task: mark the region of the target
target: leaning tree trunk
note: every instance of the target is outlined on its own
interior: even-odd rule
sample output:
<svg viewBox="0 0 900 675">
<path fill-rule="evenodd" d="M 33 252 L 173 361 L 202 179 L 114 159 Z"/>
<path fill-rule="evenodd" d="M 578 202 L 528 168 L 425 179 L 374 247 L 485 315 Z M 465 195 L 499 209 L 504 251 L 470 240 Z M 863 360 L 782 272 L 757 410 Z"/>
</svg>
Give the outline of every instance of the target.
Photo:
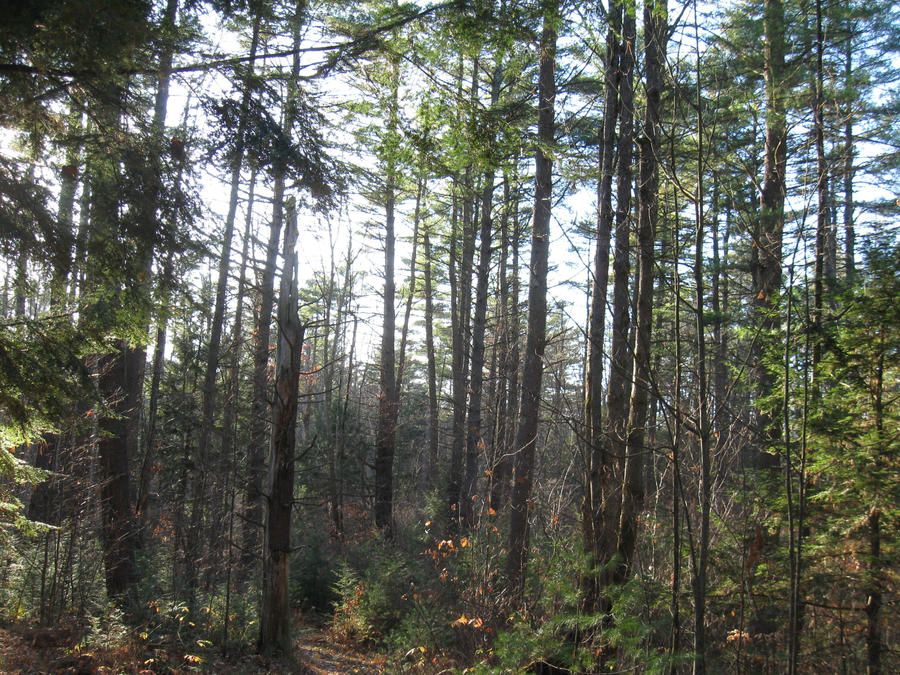
<svg viewBox="0 0 900 675">
<path fill-rule="evenodd" d="M 544 0 L 543 5 L 543 26 L 541 38 L 538 95 L 538 145 L 535 155 L 535 194 L 529 286 L 529 308 L 518 432 L 516 438 L 513 488 L 511 506 L 509 545 L 506 569 L 513 604 L 520 605 L 524 592 L 524 581 L 529 543 L 529 504 L 531 497 L 543 371 L 543 358 L 546 341 L 547 281 L 552 192 L 552 163 L 550 150 L 554 142 L 555 61 L 557 33 L 558 0 Z"/>
<path fill-rule="evenodd" d="M 287 204 L 287 215 L 283 251 L 284 265 L 279 291 L 278 314 L 278 344 L 276 357 L 275 394 L 272 410 L 272 434 L 270 450 L 270 465 L 267 494 L 268 506 L 265 530 L 264 567 L 258 651 L 263 654 L 280 654 L 290 657 L 291 651 L 289 578 L 291 543 L 291 516 L 294 499 L 293 492 L 297 417 L 301 368 L 302 346 L 305 330 L 298 317 L 297 264 L 296 246 L 297 240 L 297 215 L 292 202 Z"/>
</svg>

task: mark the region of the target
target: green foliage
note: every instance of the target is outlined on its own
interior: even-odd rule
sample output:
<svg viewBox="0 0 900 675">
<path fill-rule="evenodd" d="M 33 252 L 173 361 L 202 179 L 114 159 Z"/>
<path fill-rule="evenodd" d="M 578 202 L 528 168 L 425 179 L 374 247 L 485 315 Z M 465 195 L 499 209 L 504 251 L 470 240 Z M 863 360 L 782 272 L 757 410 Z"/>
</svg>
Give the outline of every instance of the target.
<svg viewBox="0 0 900 675">
<path fill-rule="evenodd" d="M 299 606 L 305 610 L 323 613 L 332 608 L 334 604 L 340 600 L 337 590 L 341 585 L 334 555 L 328 549 L 328 534 L 319 528 L 303 532 L 301 539 L 296 545 L 295 552 L 291 560 L 290 583 L 290 595 L 292 604 Z"/>
<path fill-rule="evenodd" d="M 131 631 L 121 610 L 110 603 L 102 612 L 89 616 L 89 627 L 82 640 L 81 646 L 87 650 L 115 651 L 126 646 L 131 641 Z"/>
<path fill-rule="evenodd" d="M 383 644 L 391 632 L 400 626 L 409 608 L 406 601 L 407 593 L 415 584 L 415 563 L 377 539 L 366 543 L 357 549 L 349 561 L 342 562 L 334 589 L 340 599 L 335 608 L 333 630 L 346 639 L 368 645 Z"/>
</svg>

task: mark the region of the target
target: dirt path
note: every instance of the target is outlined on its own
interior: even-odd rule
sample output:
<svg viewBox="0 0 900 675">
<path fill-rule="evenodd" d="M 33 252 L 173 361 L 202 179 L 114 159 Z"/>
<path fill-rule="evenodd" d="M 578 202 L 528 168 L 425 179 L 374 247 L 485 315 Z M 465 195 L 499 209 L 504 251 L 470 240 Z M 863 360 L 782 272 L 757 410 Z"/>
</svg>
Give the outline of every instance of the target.
<svg viewBox="0 0 900 675">
<path fill-rule="evenodd" d="M 363 675 L 372 675 L 388 672 L 384 663 L 365 656 L 348 651 L 346 647 L 334 643 L 325 632 L 310 629 L 300 631 L 299 640 L 299 652 L 298 656 L 301 663 L 309 672 L 318 675 L 349 673 L 357 673 Z"/>
<path fill-rule="evenodd" d="M 148 675 L 175 675 L 204 672 L 220 675 L 299 675 L 325 675 L 350 673 L 362 675 L 375 675 L 399 671 L 387 665 L 383 659 L 354 652 L 345 646 L 335 643 L 323 629 L 308 626 L 298 627 L 296 632 L 297 658 L 300 668 L 282 660 L 269 660 L 253 654 L 233 655 L 225 658 L 216 649 L 210 649 L 200 658 L 175 650 L 149 650 L 138 641 L 131 642 L 114 651 L 87 650 L 78 646 L 79 638 L 75 631 L 63 628 L 34 629 L 19 625 L 0 626 L 0 673 L 7 675 L 43 675 L 47 673 L 66 675 L 110 675 L 121 673 Z"/>
</svg>

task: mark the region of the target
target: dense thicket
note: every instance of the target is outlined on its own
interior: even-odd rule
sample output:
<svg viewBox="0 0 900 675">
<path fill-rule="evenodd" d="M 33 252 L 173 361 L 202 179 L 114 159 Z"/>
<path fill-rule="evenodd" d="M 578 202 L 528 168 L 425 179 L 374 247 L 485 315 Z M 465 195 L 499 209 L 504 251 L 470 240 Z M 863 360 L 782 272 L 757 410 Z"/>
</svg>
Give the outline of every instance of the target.
<svg viewBox="0 0 900 675">
<path fill-rule="evenodd" d="M 891 672 L 897 670 L 900 332 L 900 203 L 889 187 L 900 182 L 900 15 L 892 3 L 822 0 L 736 0 L 715 6 L 624 0 L 587 5 L 563 0 L 206 2 L 20 2 L 0 20 L 0 494 L 2 509 L 0 611 L 46 625 L 91 620 L 109 634 L 120 621 L 154 649 L 163 639 L 189 645 L 198 663 L 234 646 L 291 658 L 294 612 L 324 616 L 335 637 L 404 658 L 406 668 L 550 672 Z"/>
</svg>

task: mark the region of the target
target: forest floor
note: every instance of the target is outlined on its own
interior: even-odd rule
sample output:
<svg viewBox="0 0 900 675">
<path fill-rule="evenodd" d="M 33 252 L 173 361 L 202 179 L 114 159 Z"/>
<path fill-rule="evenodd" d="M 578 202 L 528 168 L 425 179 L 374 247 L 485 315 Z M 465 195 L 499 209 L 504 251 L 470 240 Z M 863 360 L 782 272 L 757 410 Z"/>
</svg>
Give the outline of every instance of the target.
<svg viewBox="0 0 900 675">
<path fill-rule="evenodd" d="M 313 626 L 300 626 L 297 631 L 297 664 L 285 660 L 267 659 L 255 654 L 237 653 L 226 656 L 210 648 L 197 651 L 196 655 L 171 645 L 146 645 L 136 638 L 119 639 L 114 647 L 85 646 L 83 632 L 71 627 L 36 628 L 14 623 L 0 626 L 0 673 L 7 675 L 34 675 L 50 673 L 60 675 L 125 674 L 132 675 L 178 675 L 190 673 L 213 673 L 225 675 L 258 675 L 266 672 L 275 675 L 320 675 L 350 673 L 373 675 L 404 670 L 386 666 L 385 658 L 358 653 L 338 643 L 323 629 Z"/>
</svg>

